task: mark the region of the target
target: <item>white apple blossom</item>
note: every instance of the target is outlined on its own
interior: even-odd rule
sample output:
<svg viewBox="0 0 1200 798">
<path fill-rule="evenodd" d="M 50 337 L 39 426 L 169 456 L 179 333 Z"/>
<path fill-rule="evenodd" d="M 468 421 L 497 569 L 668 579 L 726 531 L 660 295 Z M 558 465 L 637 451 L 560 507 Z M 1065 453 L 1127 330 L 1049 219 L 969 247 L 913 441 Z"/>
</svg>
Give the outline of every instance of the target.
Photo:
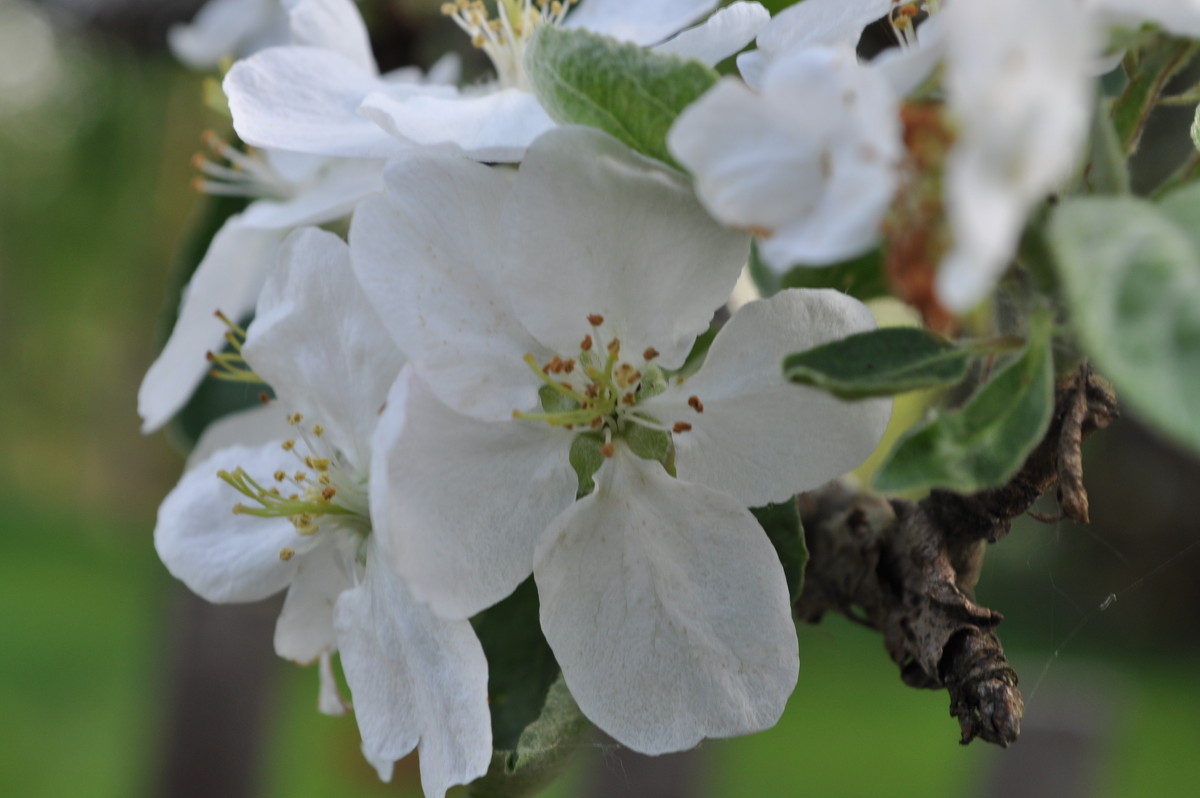
<svg viewBox="0 0 1200 798">
<path fill-rule="evenodd" d="M 944 10 L 948 53 L 945 80 L 949 106 L 958 128 L 958 138 L 946 165 L 946 202 L 954 244 L 939 268 L 936 286 L 941 303 L 953 311 L 965 311 L 984 297 L 1011 260 L 1029 209 L 1068 177 L 1081 153 L 1094 100 L 1089 68 L 1099 48 L 1094 30 L 1079 0 L 1013 0 L 1000 4 L 976 0 L 957 0 Z"/>
<path fill-rule="evenodd" d="M 716 0 L 579 0 L 573 3 L 501 0 L 492 19 L 482 2 L 448 2 L 444 9 L 491 59 L 496 71 L 496 80 L 459 91 L 444 86 L 434 91 L 390 84 L 366 69 L 326 50 L 304 47 L 271 48 L 235 65 L 224 82 L 239 136 L 253 144 L 318 154 L 357 157 L 389 157 L 412 143 L 427 145 L 448 142 L 460 146 L 473 157 L 485 161 L 516 161 L 535 137 L 554 125 L 529 89 L 524 70 L 524 46 L 539 25 L 550 24 L 584 28 L 648 46 L 657 42 L 664 51 L 713 63 L 740 50 L 770 17 L 760 3 L 739 2 L 714 14 L 706 23 L 685 31 L 681 29 L 712 11 Z"/>
<path fill-rule="evenodd" d="M 289 38 L 287 15 L 280 0 L 210 0 L 199 11 L 190 23 L 173 25 L 168 32 L 168 41 L 172 51 L 181 62 L 195 69 L 213 69 L 225 59 L 242 57 L 263 48 L 288 42 Z"/>
<path fill-rule="evenodd" d="M 468 782 L 486 772 L 491 756 L 490 717 L 487 704 L 487 663 L 468 621 L 440 619 L 415 600 L 378 550 L 369 510 L 371 445 L 381 403 L 404 362 L 354 280 L 347 246 L 334 235 L 310 228 L 295 232 L 281 247 L 279 264 L 267 282 L 242 350 L 247 364 L 278 391 L 278 402 L 217 422 L 206 435 L 177 487 L 163 500 L 155 532 L 156 548 L 168 569 L 202 597 L 215 602 L 255 601 L 285 589 L 288 593 L 276 628 L 275 649 L 281 656 L 301 662 L 321 661 L 321 709 L 340 709 L 328 657 L 339 651 L 354 701 L 365 756 L 388 781 L 393 763 L 420 744 L 422 781 L 427 796 L 443 796 L 450 785 Z M 283 416 L 285 404 L 290 428 L 262 418 Z"/>
<path fill-rule="evenodd" d="M 196 186 L 205 193 L 244 196 L 256 199 L 244 212 L 231 216 L 216 234 L 183 294 L 177 321 L 160 355 L 148 370 L 138 394 L 138 410 L 145 432 L 152 432 L 167 422 L 186 402 L 207 373 L 206 352 L 221 348 L 226 327 L 213 316 L 218 309 L 236 320 L 251 311 L 279 245 L 289 231 L 303 225 L 322 224 L 346 217 L 361 198 L 380 190 L 383 160 L 321 157 L 274 149 L 245 154 L 211 136 L 208 141 L 221 162 L 197 161 L 203 178 Z M 324 52 L 365 69 L 375 69 L 365 26 L 352 0 L 283 0 L 290 16 L 292 39 L 309 43 L 306 49 Z M 399 70 L 388 77 L 398 85 L 414 87 L 457 79 L 457 61 L 445 60 L 423 77 L 414 69 Z"/>
<path fill-rule="evenodd" d="M 898 164 L 902 153 L 897 99 L 887 81 L 876 71 L 859 63 L 852 49 L 815 46 L 798 49 L 770 63 L 757 93 L 732 76 L 725 78 L 681 114 L 669 133 L 668 145 L 675 158 L 695 175 L 697 195 L 714 217 L 726 224 L 754 232 L 760 237 L 760 251 L 767 264 L 781 271 L 797 264 L 824 265 L 858 255 L 874 245 L 896 189 Z"/>
<path fill-rule="evenodd" d="M 395 160 L 386 174 L 387 193 L 363 201 L 351 225 L 351 247 L 356 273 L 409 363 L 390 394 L 380 425 L 371 473 L 388 487 L 372 494 L 371 514 L 390 530 L 414 530 L 410 535 L 381 534 L 380 544 L 418 597 L 446 617 L 467 617 L 502 599 L 533 572 L 538 586 L 543 630 L 582 711 L 617 740 L 648 754 L 689 748 L 702 738 L 749 733 L 774 724 L 797 678 L 797 646 L 783 571 L 766 535 L 746 508 L 782 500 L 827 481 L 860 462 L 878 443 L 890 411 L 886 400 L 851 404 L 784 382 L 779 365 L 784 354 L 874 326 L 865 306 L 837 292 L 789 292 L 742 307 L 717 337 L 701 370 L 690 377 L 677 372 L 694 342 L 734 286 L 747 253 L 748 238 L 713 224 L 681 177 L 595 130 L 566 126 L 534 141 L 516 177 L 447 151 L 415 151 Z M 590 452 L 600 463 L 591 493 L 576 502 L 579 481 L 571 461 Z"/>
</svg>

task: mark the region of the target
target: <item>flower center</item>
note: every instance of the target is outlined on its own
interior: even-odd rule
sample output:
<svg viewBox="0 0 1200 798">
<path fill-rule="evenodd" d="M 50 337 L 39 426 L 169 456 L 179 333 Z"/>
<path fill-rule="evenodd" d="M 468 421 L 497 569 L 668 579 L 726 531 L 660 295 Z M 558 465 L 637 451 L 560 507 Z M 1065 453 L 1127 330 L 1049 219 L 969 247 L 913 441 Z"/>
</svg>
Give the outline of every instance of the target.
<svg viewBox="0 0 1200 798">
<path fill-rule="evenodd" d="M 298 437 L 284 441 L 281 447 L 296 456 L 297 466 L 294 471 L 276 470 L 269 479 L 257 479 L 240 467 L 231 472 L 221 470 L 217 476 L 249 499 L 251 503 L 239 503 L 233 507 L 233 513 L 268 518 L 288 518 L 301 536 L 312 540 L 324 525 L 361 534 L 369 532 L 369 508 L 365 481 L 345 459 L 343 455 L 324 438 L 324 430 L 318 423 L 306 428 L 301 413 L 294 413 L 287 417 L 289 424 L 298 430 Z M 289 547 L 280 551 L 280 559 L 289 560 L 297 551 Z"/>
<path fill-rule="evenodd" d="M 541 422 L 571 430 L 594 431 L 604 435 L 603 455 L 612 456 L 612 436 L 635 432 L 634 427 L 666 435 L 682 433 L 692 429 L 688 422 L 678 422 L 669 426 L 647 413 L 638 403 L 665 390 L 667 376 L 653 362 L 659 353 L 651 346 L 631 360 L 623 359 L 621 341 L 615 337 L 605 341 L 603 315 L 591 314 L 587 318 L 592 331 L 581 340 L 577 356 L 568 360 L 557 355 L 540 365 L 534 355 L 528 353 L 524 359 L 531 370 L 544 384 L 541 390 L 542 412 L 513 411 L 513 418 Z M 703 412 L 703 405 L 698 397 L 691 397 L 688 404 L 697 412 Z"/>
<path fill-rule="evenodd" d="M 892 0 L 892 6 L 887 17 L 891 27 L 902 47 L 914 46 L 917 42 L 917 27 L 930 16 L 940 11 L 941 7 L 941 0 Z"/>
<path fill-rule="evenodd" d="M 493 18 L 483 0 L 457 0 L 442 4 L 441 11 L 470 36 L 472 44 L 486 53 L 494 65 L 501 87 L 530 91 L 523 64 L 526 44 L 541 24 L 561 24 L 571 6 L 580 0 L 495 0 L 496 14 Z"/>
</svg>

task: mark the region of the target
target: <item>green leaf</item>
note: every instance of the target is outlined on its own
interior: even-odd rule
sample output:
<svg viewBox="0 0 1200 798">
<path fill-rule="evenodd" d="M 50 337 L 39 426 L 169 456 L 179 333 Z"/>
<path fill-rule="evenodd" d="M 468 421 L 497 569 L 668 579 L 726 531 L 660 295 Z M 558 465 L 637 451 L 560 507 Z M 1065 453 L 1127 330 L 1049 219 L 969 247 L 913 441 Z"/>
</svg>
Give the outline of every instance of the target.
<svg viewBox="0 0 1200 798">
<path fill-rule="evenodd" d="M 1128 79 L 1123 91 L 1114 99 L 1111 113 L 1116 135 L 1125 153 L 1132 154 L 1138 147 L 1147 121 L 1158 102 L 1166 85 L 1192 61 L 1197 52 L 1197 45 L 1186 40 L 1162 37 L 1148 41 L 1145 45 L 1130 51 L 1123 62 Z"/>
<path fill-rule="evenodd" d="M 808 553 L 805 543 L 804 532 L 795 498 L 785 502 L 751 509 L 752 513 L 766 532 L 777 553 L 784 570 L 791 599 L 795 601 L 799 596 L 803 586 L 804 571 L 808 560 Z"/>
<path fill-rule="evenodd" d="M 543 24 L 530 41 L 525 56 L 526 73 L 540 102 L 552 118 L 563 124 L 584 124 L 604 130 L 634 149 L 653 158 L 675 165 L 665 145 L 666 134 L 679 113 L 718 81 L 718 74 L 708 66 L 672 55 L 661 54 L 582 29 L 567 29 Z"/>
<path fill-rule="evenodd" d="M 550 687 L 537 720 L 525 727 L 513 749 L 495 751 L 487 774 L 471 784 L 466 791 L 471 798 L 522 798 L 535 795 L 564 770 L 585 736 L 592 728 L 590 722 L 582 715 L 566 687 L 564 680 L 559 676 Z"/>
<path fill-rule="evenodd" d="M 892 395 L 906 391 L 957 383 L 965 378 L 972 353 L 931 332 L 916 328 L 885 328 L 854 335 L 788 356 L 783 361 L 784 375 L 791 381 L 815 386 L 847 399 Z"/>
<path fill-rule="evenodd" d="M 549 688 L 559 673 L 559 667 L 540 627 L 538 594 L 531 576 L 508 597 L 476 617 L 473 624 L 488 660 L 489 674 L 489 695 L 494 747 L 499 750 L 514 750 L 524 729 L 539 717 Z"/>
<path fill-rule="evenodd" d="M 1052 219 L 1050 233 L 1075 334 L 1095 364 L 1113 383 L 1121 400 L 1161 432 L 1200 451 L 1200 185 L 1192 185 L 1168 195 L 1159 207 L 1135 198 L 1080 198 L 1062 204 Z"/>
<path fill-rule="evenodd" d="M 862 301 L 891 295 L 883 269 L 883 255 L 881 249 L 875 249 L 856 258 L 826 267 L 817 268 L 805 266 L 793 268 L 783 276 L 780 282 L 780 288 L 830 288 L 838 290 Z"/>
<path fill-rule="evenodd" d="M 874 486 L 882 492 L 910 491 L 935 487 L 969 493 L 1002 484 L 1017 472 L 1029 454 L 1041 440 L 1050 422 L 1054 401 L 1054 377 L 1050 341 L 1051 318 L 1042 310 L 1033 317 L 1029 340 L 1022 354 L 1000 371 L 960 408 L 943 414 L 909 433 L 899 442 L 875 477 Z"/>
</svg>

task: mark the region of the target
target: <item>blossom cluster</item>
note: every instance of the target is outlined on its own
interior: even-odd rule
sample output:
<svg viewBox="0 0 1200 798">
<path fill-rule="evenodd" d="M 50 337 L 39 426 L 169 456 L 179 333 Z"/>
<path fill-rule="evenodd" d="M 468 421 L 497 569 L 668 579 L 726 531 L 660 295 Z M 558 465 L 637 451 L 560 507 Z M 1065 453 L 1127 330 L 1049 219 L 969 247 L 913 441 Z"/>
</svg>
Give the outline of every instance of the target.
<svg viewBox="0 0 1200 798">
<path fill-rule="evenodd" d="M 167 568 L 208 601 L 253 601 L 287 590 L 274 641 L 280 657 L 320 665 L 322 711 L 347 710 L 331 659 L 339 657 L 368 759 L 386 780 L 395 761 L 420 746 L 424 792 L 433 797 L 486 774 L 493 752 L 487 659 L 471 622 L 533 577 L 543 632 L 578 708 L 598 727 L 633 749 L 654 755 L 772 726 L 797 680 L 798 655 L 787 581 L 777 553 L 750 509 L 789 500 L 858 466 L 879 444 L 891 410 L 886 397 L 850 402 L 783 378 L 783 357 L 875 328 L 869 309 L 840 291 L 788 289 L 752 302 L 731 301 L 754 243 L 771 269 L 836 264 L 880 245 L 914 183 L 913 108 L 936 97 L 947 144 L 937 167 L 947 230 L 931 302 L 955 315 L 983 301 L 1010 262 L 1031 208 L 1077 168 L 1093 108 L 1093 79 L 1111 60 L 1109 29 L 1148 21 L 1186 35 L 1200 35 L 1200 11 L 1192 3 L 1103 0 L 806 0 L 772 17 L 759 3 L 706 0 L 453 0 L 441 9 L 494 64 L 492 80 L 460 86 L 458 59 L 381 74 L 353 0 L 212 0 L 191 25 L 175 30 L 171 44 L 186 63 L 206 69 L 234 57 L 222 85 L 241 147 L 212 139 L 213 158 L 200 161 L 202 189 L 253 200 L 219 229 L 183 295 L 176 326 L 138 393 L 146 432 L 174 417 L 209 371 L 266 386 L 263 405 L 213 422 L 160 510 L 154 541 Z M 680 114 L 665 139 L 674 163 L 662 163 L 598 129 L 558 123 L 543 105 L 529 76 L 528 45 L 541 28 L 587 29 L 677 59 L 715 65 L 737 54 L 736 68 Z M 886 25 L 896 44 L 868 60 L 856 48 L 868 26 Z M 727 318 L 705 353 L 697 343 L 718 314 Z"/>
</svg>

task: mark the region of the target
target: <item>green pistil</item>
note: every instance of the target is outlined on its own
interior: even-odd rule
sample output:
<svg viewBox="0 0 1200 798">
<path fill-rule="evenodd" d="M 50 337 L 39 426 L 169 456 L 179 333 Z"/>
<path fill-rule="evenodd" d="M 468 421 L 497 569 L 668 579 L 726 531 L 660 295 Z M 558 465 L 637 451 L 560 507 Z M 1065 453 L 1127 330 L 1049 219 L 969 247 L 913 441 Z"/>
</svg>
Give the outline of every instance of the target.
<svg viewBox="0 0 1200 798">
<path fill-rule="evenodd" d="M 326 498 L 321 492 L 307 491 L 304 497 L 297 496 L 285 497 L 279 493 L 277 489 L 266 489 L 239 467 L 234 472 L 218 471 L 218 477 L 260 506 L 254 507 L 238 503 L 233 509 L 235 514 L 243 514 L 269 518 L 278 517 L 293 519 L 306 516 L 333 515 L 355 515 L 354 511 L 333 503 L 332 498 Z M 312 531 L 316 531 L 316 527 L 310 525 Z"/>
</svg>

